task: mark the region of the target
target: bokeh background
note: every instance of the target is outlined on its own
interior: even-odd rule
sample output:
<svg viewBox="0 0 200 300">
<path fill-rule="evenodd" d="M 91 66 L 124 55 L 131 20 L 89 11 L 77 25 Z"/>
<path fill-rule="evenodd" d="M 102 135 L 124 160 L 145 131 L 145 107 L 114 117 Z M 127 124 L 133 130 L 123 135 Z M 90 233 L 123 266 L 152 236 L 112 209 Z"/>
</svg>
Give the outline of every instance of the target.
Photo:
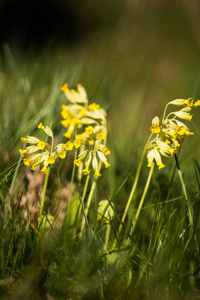
<svg viewBox="0 0 200 300">
<path fill-rule="evenodd" d="M 66 101 L 59 89 L 66 81 L 71 87 L 75 87 L 77 83 L 82 83 L 88 93 L 89 99 L 99 103 L 108 111 L 109 145 L 113 150 L 113 172 L 126 172 L 139 158 L 148 136 L 152 118 L 156 115 L 161 116 L 166 103 L 176 98 L 183 98 L 194 97 L 196 101 L 200 96 L 200 86 L 199 82 L 200 68 L 200 6 L 199 1 L 141 0 L 112 0 L 106 1 L 88 0 L 84 1 L 68 0 L 0 0 L 0 33 L 1 55 L 0 62 L 1 130 L 1 167 L 9 166 L 18 156 L 18 151 L 20 136 L 33 133 L 37 125 L 38 121 L 42 120 L 52 126 L 57 134 L 60 129 L 60 106 Z M 199 112 L 191 123 L 191 128 L 197 135 L 184 145 L 181 155 L 183 168 L 187 168 L 192 161 L 192 156 L 199 158 Z"/>
<path fill-rule="evenodd" d="M 43 174 L 32 173 L 25 165 L 18 168 L 21 159 L 18 149 L 23 147 L 19 137 L 30 135 L 43 139 L 42 132 L 36 129 L 40 122 L 51 127 L 55 136 L 55 143 L 66 142 L 63 137 L 64 130 L 61 124 L 61 105 L 67 102 L 60 88 L 64 83 L 68 83 L 70 88 L 75 88 L 78 82 L 85 87 L 90 101 L 98 103 L 107 111 L 108 129 L 108 147 L 111 151 L 109 158 L 111 167 L 102 171 L 90 210 L 89 224 L 100 236 L 104 234 L 103 228 L 96 221 L 97 202 L 107 197 L 112 200 L 120 217 L 123 213 L 143 150 L 150 133 L 151 120 L 157 115 L 161 117 L 166 103 L 174 99 L 192 97 L 196 100 L 200 99 L 200 0 L 23 0 L 0 0 L 0 209 L 2 220 L 1 253 L 2 279 L 0 285 L 4 289 L 5 279 L 20 278 L 14 283 L 13 299 L 27 299 L 27 295 L 35 295 L 34 299 L 47 299 L 46 291 L 50 293 L 48 299 L 52 299 L 51 294 L 66 297 L 66 283 L 69 284 L 69 297 L 75 299 L 94 299 L 95 290 L 94 277 L 99 280 L 99 248 L 94 253 L 90 238 L 80 240 L 75 247 L 69 243 L 68 221 L 63 223 L 63 236 L 52 242 L 46 238 L 39 246 L 37 235 L 24 224 L 23 212 L 27 205 L 30 212 L 35 213 L 32 224 L 37 224 L 38 201 L 43 187 Z M 144 286 L 149 279 L 153 299 L 165 299 L 160 296 L 164 294 L 169 298 L 173 290 L 180 294 L 186 292 L 191 288 L 196 294 L 195 299 L 199 298 L 199 255 L 188 225 L 186 201 L 182 198 L 183 192 L 173 158 L 164 158 L 165 169 L 155 169 L 134 236 L 134 255 L 127 259 L 125 266 L 132 268 L 133 295 L 134 299 L 144 299 L 149 287 Z M 196 134 L 184 143 L 180 153 L 179 160 L 186 189 L 193 206 L 196 240 L 200 235 L 199 214 L 199 172 L 200 166 L 199 139 L 200 127 L 199 108 L 196 108 L 192 122 L 186 123 Z M 62 217 L 66 215 L 73 158 L 69 153 L 67 159 L 60 161 L 52 166 L 46 194 L 47 198 L 48 212 L 53 215 L 58 212 L 58 199 L 62 199 Z M 116 259 L 108 270 L 108 286 L 106 278 L 106 299 L 123 299 L 123 288 L 127 286 L 127 268 L 123 272 Z M 138 184 L 127 220 L 127 229 L 133 220 L 146 182 L 149 170 L 144 161 Z M 5 218 L 4 205 L 7 210 L 8 198 L 11 205 L 10 222 Z M 83 184 L 78 186 L 76 177 L 74 183 L 74 193 L 78 192 L 82 195 Z M 114 219 L 114 228 L 118 228 L 118 220 Z M 139 289 L 139 296 L 134 288 L 135 284 Z M 113 231 L 109 242 L 112 243 L 114 236 Z M 88 287 L 92 296 L 87 298 Z M 153 263 L 153 268 L 149 269 L 151 258 Z M 45 261 L 50 259 L 49 268 Z M 197 162 L 194 169 L 193 158 Z M 22 196 L 30 201 L 22 201 Z M 45 297 L 35 297 L 44 293 Z M 189 295 L 183 299 L 192 299 Z M 146 267 L 150 276 L 146 275 Z"/>
</svg>

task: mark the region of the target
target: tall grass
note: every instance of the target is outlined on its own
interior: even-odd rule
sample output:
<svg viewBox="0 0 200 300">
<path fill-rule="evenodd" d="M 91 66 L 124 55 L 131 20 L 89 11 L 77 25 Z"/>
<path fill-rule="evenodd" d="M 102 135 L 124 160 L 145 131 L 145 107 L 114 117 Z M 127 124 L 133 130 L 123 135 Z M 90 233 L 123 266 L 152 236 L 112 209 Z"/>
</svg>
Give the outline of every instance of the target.
<svg viewBox="0 0 200 300">
<path fill-rule="evenodd" d="M 178 159 L 182 177 L 181 183 L 175 159 L 165 160 L 165 169 L 153 171 L 150 184 L 136 223 L 131 231 L 148 176 L 147 162 L 139 160 L 148 137 L 151 120 L 156 114 L 160 115 L 166 103 L 171 99 L 193 97 L 198 99 L 199 91 L 199 72 L 197 68 L 199 52 L 197 36 L 194 35 L 194 26 L 188 17 L 187 9 L 173 7 L 166 10 L 158 7 L 154 9 L 139 11 L 134 15 L 134 23 L 130 21 L 132 17 L 128 12 L 124 12 L 116 27 L 106 32 L 100 31 L 74 48 L 57 48 L 52 52 L 48 47 L 38 58 L 12 48 L 9 44 L 3 45 L 0 77 L 1 109 L 0 127 L 1 131 L 0 192 L 1 222 L 0 241 L 0 293 L 3 299 L 152 299 L 180 298 L 189 299 L 199 297 L 199 235 L 199 193 L 200 187 L 199 144 L 199 119 L 196 111 L 191 125 L 195 134 L 182 148 Z M 18 150 L 21 136 L 34 135 L 41 139 L 45 137 L 35 129 L 40 121 L 52 128 L 57 144 L 62 141 L 64 131 L 60 123 L 61 105 L 66 101 L 59 89 L 67 81 L 71 87 L 80 82 L 85 86 L 91 101 L 98 103 L 108 111 L 108 145 L 111 150 L 110 168 L 102 172 L 102 177 L 98 178 L 89 210 L 89 214 L 85 213 L 83 197 L 85 177 L 79 185 L 76 172 L 75 177 L 71 177 L 74 157 L 70 153 L 65 161 L 61 161 L 51 168 L 46 194 L 44 211 L 45 219 L 42 229 L 38 230 L 38 220 L 44 177 L 39 173 L 31 173 L 22 163 Z M 106 224 L 103 218 L 97 221 L 98 202 L 106 199 L 112 207 L 115 217 Z M 125 220 L 121 221 L 137 170 L 141 162 L 141 172 L 135 192 Z M 80 235 L 81 223 L 77 224 L 76 217 L 82 206 L 80 218 L 86 224 Z M 50 214 L 57 217 L 58 226 L 52 226 Z M 92 183 L 90 178 L 85 196 L 86 204 Z M 192 227 L 188 217 L 188 200 L 191 211 Z M 181 31 L 182 25 L 188 35 Z M 121 224 L 121 232 L 118 236 L 118 229 Z"/>
</svg>

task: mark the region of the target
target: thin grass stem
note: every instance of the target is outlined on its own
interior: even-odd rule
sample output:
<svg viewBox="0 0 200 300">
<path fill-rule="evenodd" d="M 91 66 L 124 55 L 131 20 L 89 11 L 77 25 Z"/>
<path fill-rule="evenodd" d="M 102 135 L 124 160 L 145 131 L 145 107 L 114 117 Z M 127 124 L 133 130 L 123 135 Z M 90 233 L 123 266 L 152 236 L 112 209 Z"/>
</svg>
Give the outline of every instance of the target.
<svg viewBox="0 0 200 300">
<path fill-rule="evenodd" d="M 188 210 L 188 215 L 189 223 L 192 229 L 193 229 L 194 222 L 193 224 L 192 209 L 191 204 L 190 202 L 187 194 L 185 185 L 182 174 L 179 164 L 177 155 L 175 153 L 175 157 L 177 168 L 178 173 L 182 188 L 183 192 L 186 202 Z"/>
<path fill-rule="evenodd" d="M 127 202 L 122 218 L 122 222 L 119 227 L 117 234 L 117 239 L 116 239 L 114 240 L 113 247 L 114 249 L 116 246 L 117 240 L 119 238 L 123 225 L 124 222 L 130 206 L 134 194 L 138 183 L 140 173 L 143 161 L 143 158 L 146 152 L 146 149 L 144 149 L 140 163 L 137 170 L 135 178 L 132 189 Z"/>
<path fill-rule="evenodd" d="M 139 217 L 144 201 L 149 187 L 153 173 L 154 168 L 155 164 L 154 161 L 151 168 L 152 169 L 150 169 L 146 184 L 144 189 L 143 194 L 140 201 L 137 211 L 136 215 L 134 219 L 133 225 L 131 231 L 133 235 L 133 233 L 134 232 L 137 222 L 137 221 Z M 128 245 L 130 241 L 130 237 L 129 236 L 126 242 L 126 245 Z"/>
<path fill-rule="evenodd" d="M 86 218 L 88 215 L 89 210 L 91 203 L 92 199 L 95 189 L 96 189 L 97 179 L 95 179 L 97 178 L 93 179 L 92 185 L 88 198 L 85 209 Z M 84 229 L 85 225 L 85 218 L 82 219 L 81 228 L 81 233 Z M 101 169 L 102 165 L 102 161 L 100 161 L 99 166 L 99 172 Z M 106 137 L 103 143 L 105 147 L 106 146 L 106 142 L 107 140 Z M 80 236 L 82 235 L 80 232 Z"/>
<path fill-rule="evenodd" d="M 105 237 L 105 239 L 104 246 L 105 250 L 107 250 L 108 243 L 110 235 L 111 229 L 111 224 L 110 223 L 108 224 L 107 225 Z"/>
<path fill-rule="evenodd" d="M 90 174 L 88 175 L 87 176 L 84 188 L 81 202 L 83 203 L 84 203 L 85 198 L 87 190 L 90 177 Z M 82 207 L 81 203 L 80 204 L 77 217 L 76 225 L 75 227 L 73 236 L 75 237 L 75 236 L 77 232 L 80 218 Z"/>
<path fill-rule="evenodd" d="M 88 198 L 85 209 L 86 218 L 88 215 L 88 214 L 91 203 L 94 192 L 96 188 L 96 185 L 97 181 L 98 180 L 94 179 L 92 184 Z M 85 218 L 83 218 L 81 224 L 81 233 L 84 229 L 85 225 Z M 80 235 L 81 237 L 81 234 Z"/>
<path fill-rule="evenodd" d="M 44 186 L 43 190 L 43 194 L 41 204 L 40 214 L 38 224 L 38 230 L 40 227 L 42 222 L 43 216 L 43 212 L 45 200 L 46 193 L 47 187 L 49 176 L 50 171 L 50 167 L 48 167 L 47 172 L 45 178 Z"/>
</svg>

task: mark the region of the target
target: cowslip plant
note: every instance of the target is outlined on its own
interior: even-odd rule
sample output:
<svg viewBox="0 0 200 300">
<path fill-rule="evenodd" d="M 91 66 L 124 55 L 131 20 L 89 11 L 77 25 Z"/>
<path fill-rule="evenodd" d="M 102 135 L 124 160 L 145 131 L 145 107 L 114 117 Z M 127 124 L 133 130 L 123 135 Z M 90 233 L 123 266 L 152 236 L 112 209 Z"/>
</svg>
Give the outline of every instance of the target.
<svg viewBox="0 0 200 300">
<path fill-rule="evenodd" d="M 62 159 L 66 158 L 66 152 L 73 150 L 73 146 L 69 141 L 65 144 L 59 144 L 54 147 L 54 138 L 53 133 L 50 127 L 46 126 L 46 128 L 41 122 L 38 126 L 38 128 L 44 131 L 47 135 L 47 136 L 51 138 L 51 145 L 37 138 L 32 136 L 22 137 L 20 142 L 26 142 L 27 144 L 31 144 L 31 146 L 26 146 L 25 149 L 18 149 L 23 159 L 23 163 L 28 166 L 34 171 L 39 167 L 42 173 L 46 174 L 45 179 L 42 198 L 40 214 L 38 225 L 38 228 L 40 228 L 42 221 L 42 216 L 44 205 L 45 197 L 50 169 L 50 165 L 54 164 L 58 157 Z"/>
<path fill-rule="evenodd" d="M 94 172 L 94 177 L 88 198 L 85 208 L 85 216 L 87 217 L 92 198 L 96 187 L 96 179 L 101 176 L 100 170 L 103 163 L 107 169 L 110 165 L 106 156 L 110 154 L 110 150 L 106 147 L 107 133 L 107 128 L 106 113 L 104 109 L 100 107 L 100 105 L 95 103 L 89 104 L 86 91 L 79 83 L 77 86 L 77 90 L 73 89 L 69 89 L 67 84 L 64 84 L 61 89 L 70 103 L 69 105 L 62 105 L 61 116 L 65 119 L 60 122 L 67 130 L 64 134 L 65 137 L 71 140 L 77 151 L 75 156 L 74 163 L 78 168 L 78 178 L 80 182 L 82 175 L 87 175 L 82 200 L 84 202 L 91 171 L 92 169 Z M 84 229 L 85 223 L 85 218 L 82 218 L 81 231 Z M 77 221 L 78 225 L 81 211 L 81 206 L 80 208 Z"/>
<path fill-rule="evenodd" d="M 157 115 L 152 121 L 152 125 L 150 129 L 152 133 L 149 140 L 146 145 L 148 163 L 148 167 L 152 167 L 152 162 L 155 161 L 159 169 L 165 167 L 162 161 L 161 156 L 169 157 L 172 156 L 172 157 L 177 153 L 177 149 L 181 146 L 187 136 L 189 137 L 195 134 L 190 131 L 188 127 L 181 121 L 179 119 L 183 120 L 187 120 L 191 121 L 193 116 L 190 113 L 193 106 L 195 107 L 199 105 L 199 101 L 193 104 L 193 100 L 194 99 L 190 98 L 186 100 L 181 99 L 177 99 L 169 102 L 165 108 L 163 117 L 161 123 Z M 178 111 L 170 112 L 165 118 L 166 111 L 169 105 L 180 106 L 185 106 Z"/>
<path fill-rule="evenodd" d="M 48 144 L 48 143 L 38 139 L 38 138 L 31 136 L 23 137 L 21 138 L 21 142 L 26 142 L 27 144 L 31 144 L 31 146 L 26 146 L 25 149 L 19 149 L 19 151 L 23 158 L 23 163 L 31 168 L 31 170 L 35 170 L 37 166 L 41 166 L 41 172 L 46 174 L 49 166 L 55 163 L 55 161 L 58 157 L 62 159 L 66 158 L 66 152 L 71 150 L 74 148 L 73 147 L 72 143 L 68 142 L 65 144 L 59 144 L 54 147 L 54 138 L 52 130 L 47 126 L 45 127 L 41 122 L 38 126 L 38 128 L 43 130 L 51 139 L 51 145 Z"/>
<path fill-rule="evenodd" d="M 125 208 L 122 218 L 122 222 L 119 227 L 117 234 L 117 237 L 114 242 L 113 247 L 117 246 L 116 245 L 122 229 L 122 225 L 124 222 L 136 189 L 142 165 L 144 157 L 146 155 L 148 162 L 147 166 L 151 168 L 149 174 L 136 214 L 134 218 L 132 227 L 131 234 L 133 234 L 137 221 L 145 199 L 146 195 L 152 176 L 155 164 L 161 169 L 165 167 L 165 166 L 162 160 L 162 156 L 167 157 L 175 157 L 177 164 L 177 168 L 183 191 L 187 204 L 188 209 L 188 213 L 189 223 L 192 229 L 193 225 L 193 222 L 191 210 L 191 205 L 187 196 L 186 190 L 180 169 L 178 163 L 177 151 L 182 145 L 185 139 L 194 135 L 186 125 L 183 121 L 191 121 L 193 116 L 190 113 L 193 108 L 200 106 L 200 99 L 194 103 L 192 97 L 187 99 L 176 99 L 167 103 L 165 107 L 162 119 L 160 120 L 158 116 L 154 117 L 150 129 L 151 133 L 145 146 L 136 174 L 132 189 Z M 167 116 L 166 115 L 167 110 L 170 105 L 177 107 L 183 107 L 179 110 L 169 112 Z M 128 237 L 126 244 L 130 244 L 130 238 Z"/>
<path fill-rule="evenodd" d="M 84 175 L 89 175 L 92 168 L 94 171 L 94 177 L 98 178 L 101 176 L 100 171 L 100 161 L 103 162 L 106 168 L 110 166 L 106 156 L 110 154 L 110 150 L 107 149 L 105 145 L 106 144 L 107 132 L 106 112 L 99 105 L 95 103 L 89 104 L 86 92 L 82 85 L 78 84 L 77 87 L 77 91 L 73 89 L 69 89 L 67 84 L 64 84 L 61 89 L 64 93 L 66 97 L 71 104 L 67 105 L 62 105 L 62 110 L 61 114 L 64 119 L 61 122 L 62 125 L 67 128 L 67 132 L 64 133 L 64 136 L 69 139 L 74 136 L 73 144 L 75 148 L 80 150 L 78 155 L 76 159 L 74 160 L 74 164 L 79 168 Z"/>
<path fill-rule="evenodd" d="M 18 149 L 23 159 L 23 163 L 34 171 L 37 169 L 46 174 L 43 191 L 43 195 L 41 204 L 41 208 L 38 226 L 40 228 L 42 220 L 42 213 L 44 206 L 45 197 L 51 164 L 54 164 L 57 158 L 65 159 L 68 151 L 75 151 L 74 166 L 78 166 L 79 173 L 87 175 L 86 181 L 82 197 L 82 201 L 84 201 L 86 194 L 91 170 L 94 169 L 94 178 L 86 206 L 85 211 L 87 217 L 87 215 L 96 185 L 96 179 L 101 176 L 100 170 L 103 162 L 107 169 L 110 165 L 107 159 L 107 155 L 109 155 L 110 151 L 106 146 L 107 133 L 106 116 L 105 110 L 95 103 L 89 104 L 85 90 L 79 83 L 77 86 L 77 91 L 73 89 L 69 89 L 67 84 L 64 84 L 61 89 L 64 93 L 70 103 L 69 105 L 62 105 L 61 116 L 65 119 L 61 121 L 62 125 L 68 130 L 64 134 L 65 138 L 71 139 L 65 143 L 61 143 L 55 146 L 54 145 L 54 137 L 51 128 L 40 123 L 37 127 L 44 131 L 51 140 L 50 144 L 37 138 L 32 136 L 22 137 L 20 142 L 25 142 L 29 145 L 22 149 Z M 81 230 L 85 227 L 84 217 L 82 220 Z M 81 206 L 80 208 L 77 220 L 79 221 L 81 210 Z M 74 169 L 72 175 L 72 182 L 73 180 Z"/>
</svg>

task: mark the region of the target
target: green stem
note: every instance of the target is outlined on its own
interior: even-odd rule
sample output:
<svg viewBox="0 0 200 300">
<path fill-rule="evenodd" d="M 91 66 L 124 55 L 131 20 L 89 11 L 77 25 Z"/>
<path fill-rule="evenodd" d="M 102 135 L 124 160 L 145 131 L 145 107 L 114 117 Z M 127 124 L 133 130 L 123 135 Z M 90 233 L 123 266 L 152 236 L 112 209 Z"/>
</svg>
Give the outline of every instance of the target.
<svg viewBox="0 0 200 300">
<path fill-rule="evenodd" d="M 75 175 L 75 164 L 73 163 L 72 175 L 71 175 L 70 190 L 69 197 L 69 201 L 68 205 L 70 206 L 71 199 L 72 193 L 73 184 Z M 77 154 L 77 149 L 76 149 L 74 157 L 74 160 L 76 160 Z"/>
<path fill-rule="evenodd" d="M 38 224 L 38 229 L 40 228 L 42 221 L 43 217 L 43 213 L 45 198 L 47 187 L 49 176 L 50 171 L 50 167 L 48 167 L 47 172 L 45 178 L 45 180 L 43 190 L 43 194 L 41 204 L 40 214 Z"/>
<path fill-rule="evenodd" d="M 107 225 L 105 238 L 104 249 L 107 250 L 107 247 L 110 234 L 111 230 L 111 224 L 110 223 L 108 224 Z"/>
<path fill-rule="evenodd" d="M 77 232 L 80 218 L 82 207 L 81 203 L 80 202 L 79 211 L 78 209 L 78 214 L 77 218 L 76 225 L 73 236 L 75 236 Z M 84 201 L 86 194 L 87 190 L 90 177 L 90 174 L 88 175 L 87 176 L 83 192 L 82 199 L 83 204 L 84 202 Z"/>
<path fill-rule="evenodd" d="M 144 149 L 140 163 L 138 167 L 137 171 L 133 185 L 132 189 L 127 202 L 122 218 L 122 222 L 119 227 L 117 234 L 117 238 L 114 240 L 113 247 L 114 249 L 116 246 L 117 240 L 118 238 L 119 239 L 119 238 L 123 225 L 124 222 L 130 205 L 134 194 L 136 189 L 139 178 L 140 173 L 143 161 L 143 158 L 146 152 L 146 149 Z"/>
<path fill-rule="evenodd" d="M 78 180 L 78 184 L 80 187 L 82 178 L 83 173 L 82 175 L 83 166 L 83 162 L 81 162 L 81 164 L 78 168 L 78 172 L 77 176 Z M 78 153 L 82 153 L 85 149 L 85 145 L 81 145 L 80 148 L 80 152 Z"/>
<path fill-rule="evenodd" d="M 169 102 L 165 107 L 163 115 L 162 122 L 164 121 L 166 112 L 169 104 Z"/>
<path fill-rule="evenodd" d="M 185 184 L 182 176 L 182 172 L 181 172 L 179 164 L 177 155 L 175 153 L 175 158 L 178 172 L 179 178 L 181 183 L 184 196 L 185 197 L 188 210 L 188 215 L 189 223 L 192 229 L 193 229 L 194 223 L 193 224 L 192 209 L 191 204 L 187 195 Z"/>
<path fill-rule="evenodd" d="M 136 225 L 136 224 L 140 214 L 145 198 L 150 184 L 154 168 L 155 164 L 154 161 L 151 168 L 152 169 L 150 169 L 146 184 L 144 189 L 143 194 L 140 201 L 137 211 L 136 216 L 135 216 L 131 232 L 132 235 L 135 229 Z M 126 245 L 128 245 L 130 241 L 130 240 L 129 236 L 126 242 Z"/>
<path fill-rule="evenodd" d="M 89 210 L 91 203 L 92 199 L 96 186 L 97 181 L 98 180 L 94 179 L 92 185 L 88 198 L 85 209 L 85 214 L 87 218 Z M 81 230 L 80 237 L 82 234 L 83 229 L 84 231 L 85 223 L 85 218 L 82 218 L 81 226 Z"/>
<path fill-rule="evenodd" d="M 198 244 L 196 235 L 194 231 L 194 225 L 192 213 L 192 206 L 187 195 L 186 189 L 180 168 L 177 155 L 175 155 L 175 157 L 178 173 L 179 177 L 182 187 L 183 192 L 185 197 L 188 210 L 188 217 L 191 231 L 191 235 L 193 235 L 196 247 L 197 253 L 198 256 L 199 254 L 199 246 Z"/>
<path fill-rule="evenodd" d="M 97 181 L 96 177 L 95 179 L 93 179 L 92 185 L 88 198 L 85 209 L 85 214 L 87 218 L 89 210 L 91 204 L 92 198 L 96 187 Z M 85 224 L 85 218 L 82 219 L 81 227 L 81 231 L 80 236 L 82 235 L 82 231 L 84 230 Z M 99 166 L 99 172 L 101 169 L 102 165 L 102 161 L 100 161 Z M 105 138 L 103 143 L 106 148 L 106 141 L 107 139 Z"/>
<path fill-rule="evenodd" d="M 38 228 L 39 230 L 42 222 L 43 216 L 43 212 L 44 208 L 45 198 L 47 187 L 49 176 L 50 171 L 50 167 L 48 165 L 47 173 L 46 173 L 44 185 L 43 190 L 43 194 L 41 204 L 40 214 L 38 224 Z M 50 157 L 51 155 L 53 150 L 54 144 L 54 138 L 52 135 L 51 145 L 50 152 Z"/>
</svg>

